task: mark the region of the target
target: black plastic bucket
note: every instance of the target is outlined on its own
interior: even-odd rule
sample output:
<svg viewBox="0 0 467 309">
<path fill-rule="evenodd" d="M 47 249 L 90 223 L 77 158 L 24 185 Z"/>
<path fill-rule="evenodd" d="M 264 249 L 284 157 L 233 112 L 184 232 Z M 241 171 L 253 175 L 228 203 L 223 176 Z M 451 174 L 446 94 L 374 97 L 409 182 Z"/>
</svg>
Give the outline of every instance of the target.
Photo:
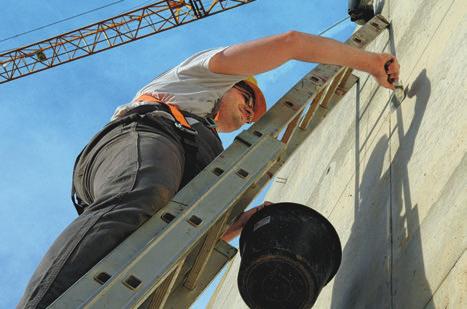
<svg viewBox="0 0 467 309">
<path fill-rule="evenodd" d="M 282 308 L 286 309 L 303 308 L 311 308 L 315 302 L 321 290 L 335 275 L 340 265 L 342 253 L 339 236 L 329 221 L 319 213 L 308 207 L 294 203 L 278 203 L 266 207 L 252 216 L 243 229 L 240 239 L 240 246 L 241 262 L 238 277 L 238 285 L 241 296 L 245 302 L 250 308 L 259 309 Z"/>
</svg>

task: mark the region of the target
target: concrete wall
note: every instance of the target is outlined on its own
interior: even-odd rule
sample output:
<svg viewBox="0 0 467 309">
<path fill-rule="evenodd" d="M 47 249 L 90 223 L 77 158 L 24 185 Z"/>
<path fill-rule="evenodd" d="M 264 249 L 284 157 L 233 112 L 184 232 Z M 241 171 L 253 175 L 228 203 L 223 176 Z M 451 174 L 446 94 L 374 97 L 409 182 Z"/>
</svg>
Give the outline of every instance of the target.
<svg viewBox="0 0 467 309">
<path fill-rule="evenodd" d="M 467 117 L 466 53 L 467 47 L 467 0 L 390 0 L 384 4 L 383 14 L 393 20 L 394 31 L 382 34 L 368 50 L 394 52 L 394 47 L 402 67 L 402 78 L 408 89 L 407 97 L 400 107 L 395 107 L 390 99 L 391 93 L 378 87 L 373 80 L 364 74 L 360 74 L 360 82 L 333 111 L 288 164 L 280 171 L 266 199 L 274 202 L 287 201 L 302 203 L 319 211 L 331 221 L 340 235 L 343 249 L 343 260 L 337 276 L 323 289 L 314 308 L 467 308 L 467 259 L 465 255 L 467 234 L 467 159 L 466 155 Z M 237 290 L 236 276 L 240 259 L 237 255 L 210 302 L 211 308 L 246 308 Z"/>
</svg>

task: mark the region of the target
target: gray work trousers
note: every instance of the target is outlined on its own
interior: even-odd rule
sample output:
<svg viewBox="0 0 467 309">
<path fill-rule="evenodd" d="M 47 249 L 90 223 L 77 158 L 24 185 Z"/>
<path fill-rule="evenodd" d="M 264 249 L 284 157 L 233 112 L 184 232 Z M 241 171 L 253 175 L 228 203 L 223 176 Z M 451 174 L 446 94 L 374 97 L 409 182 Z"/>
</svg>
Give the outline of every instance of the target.
<svg viewBox="0 0 467 309">
<path fill-rule="evenodd" d="M 80 215 L 62 232 L 49 249 L 34 273 L 17 308 L 44 308 L 50 304 L 99 261 L 154 214 L 168 203 L 178 190 L 197 174 L 222 151 L 222 145 L 216 133 L 199 123 L 193 126 L 199 132 L 194 141 L 198 147 L 191 149 L 186 145 L 186 134 L 178 130 L 169 120 L 148 113 L 143 115 L 134 115 L 112 123 L 94 137 L 81 154 L 76 164 L 73 179 L 76 194 L 85 205 Z"/>
</svg>

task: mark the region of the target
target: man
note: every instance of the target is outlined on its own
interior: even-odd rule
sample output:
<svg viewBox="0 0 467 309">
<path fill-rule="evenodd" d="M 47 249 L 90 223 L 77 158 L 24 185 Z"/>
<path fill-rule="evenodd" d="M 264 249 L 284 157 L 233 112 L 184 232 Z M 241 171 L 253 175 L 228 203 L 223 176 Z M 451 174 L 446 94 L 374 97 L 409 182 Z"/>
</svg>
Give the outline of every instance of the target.
<svg viewBox="0 0 467 309">
<path fill-rule="evenodd" d="M 391 82 L 399 78 L 399 66 L 395 57 L 390 55 L 365 52 L 329 39 L 293 31 L 285 33 L 227 47 L 197 53 L 174 68 L 162 74 L 138 92 L 132 102 L 118 108 L 107 126 L 97 134 L 83 150 L 76 161 L 73 177 L 74 203 L 80 215 L 64 230 L 51 247 L 36 270 L 18 306 L 22 308 L 44 308 L 51 303 L 101 259 L 159 210 L 167 204 L 173 196 L 223 150 L 217 132 L 230 132 L 240 128 L 243 124 L 256 121 L 264 114 L 266 107 L 264 97 L 252 76 L 273 69 L 290 60 L 337 64 L 368 72 L 384 87 L 393 89 Z M 247 211 L 226 233 L 223 239 L 228 240 L 238 235 L 253 211 Z M 385 65 L 389 60 L 393 61 L 386 72 Z"/>
</svg>

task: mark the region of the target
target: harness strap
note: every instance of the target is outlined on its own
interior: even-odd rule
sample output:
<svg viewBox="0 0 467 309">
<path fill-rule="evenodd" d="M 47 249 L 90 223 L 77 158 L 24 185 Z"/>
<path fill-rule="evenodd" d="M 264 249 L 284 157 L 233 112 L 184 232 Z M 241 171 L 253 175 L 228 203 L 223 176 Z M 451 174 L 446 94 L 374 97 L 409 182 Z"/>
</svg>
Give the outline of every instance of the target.
<svg viewBox="0 0 467 309">
<path fill-rule="evenodd" d="M 143 94 L 137 98 L 137 101 L 141 101 L 155 103 L 163 104 L 169 108 L 170 112 L 178 123 L 182 126 L 191 130 L 192 130 L 192 128 L 185 117 L 180 110 L 177 105 L 164 102 L 152 96 L 147 94 Z"/>
</svg>

